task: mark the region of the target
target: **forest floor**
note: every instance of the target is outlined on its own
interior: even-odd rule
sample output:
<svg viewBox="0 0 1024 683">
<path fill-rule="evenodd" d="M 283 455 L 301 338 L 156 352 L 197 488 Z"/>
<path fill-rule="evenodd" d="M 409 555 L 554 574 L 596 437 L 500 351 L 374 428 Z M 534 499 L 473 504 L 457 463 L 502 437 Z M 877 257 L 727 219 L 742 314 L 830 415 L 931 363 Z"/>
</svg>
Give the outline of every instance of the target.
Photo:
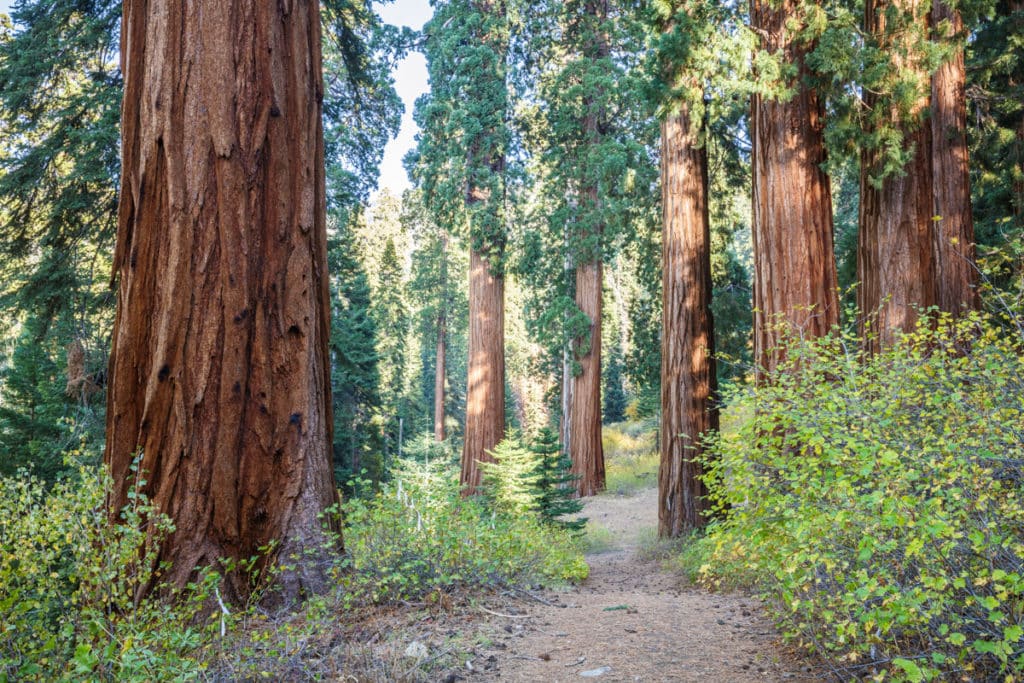
<svg viewBox="0 0 1024 683">
<path fill-rule="evenodd" d="M 656 489 L 647 488 L 630 495 L 607 494 L 588 500 L 583 514 L 590 519 L 589 529 L 605 529 L 603 547 L 586 555 L 591 575 L 580 585 L 568 589 L 531 592 L 502 610 L 486 609 L 486 620 L 478 624 L 471 656 L 459 679 L 553 682 L 595 678 L 605 681 L 669 681 L 743 683 L 750 681 L 819 681 L 825 678 L 785 648 L 758 600 L 740 594 L 713 594 L 687 584 L 685 578 L 666 570 L 643 549 L 650 546 L 656 529 Z"/>
</svg>

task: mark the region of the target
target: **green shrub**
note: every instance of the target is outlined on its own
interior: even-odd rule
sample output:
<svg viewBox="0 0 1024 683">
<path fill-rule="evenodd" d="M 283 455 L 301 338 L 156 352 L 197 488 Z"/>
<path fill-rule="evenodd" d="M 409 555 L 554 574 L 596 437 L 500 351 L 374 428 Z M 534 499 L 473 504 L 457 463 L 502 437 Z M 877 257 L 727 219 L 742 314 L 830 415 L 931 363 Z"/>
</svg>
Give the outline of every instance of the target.
<svg viewBox="0 0 1024 683">
<path fill-rule="evenodd" d="M 405 461 L 377 496 L 369 500 L 350 500 L 344 503 L 346 557 L 337 576 L 351 604 L 409 599 L 459 587 L 494 586 L 541 581 L 561 582 L 585 579 L 588 569 L 577 546 L 566 531 L 542 522 L 536 514 L 513 515 L 486 508 L 481 500 L 460 498 L 457 477 L 443 462 L 427 465 Z"/>
<path fill-rule="evenodd" d="M 39 479 L 25 473 L 15 478 L 0 478 L 0 680 L 182 680 L 195 677 L 196 664 L 187 657 L 202 642 L 202 626 L 195 620 L 207 592 L 216 582 L 211 574 L 186 595 L 171 596 L 169 603 L 150 597 L 136 604 L 137 589 L 154 579 L 153 556 L 138 554 L 147 533 L 158 537 L 172 530 L 167 519 L 155 513 L 141 494 L 131 493 L 133 503 L 122 512 L 123 524 L 109 525 L 104 505 L 104 481 L 92 470 L 81 468 L 78 477 L 49 486 Z"/>
<path fill-rule="evenodd" d="M 961 676 L 974 680 L 1010 679 L 1024 671 L 1024 365 L 1019 341 L 1002 336 L 994 322 L 979 316 L 960 322 L 928 321 L 889 350 L 868 359 L 857 352 L 857 339 L 839 335 L 789 347 L 787 365 L 754 394 L 732 398 L 754 404 L 748 422 L 735 433 L 716 438 L 707 464 L 711 489 L 724 516 L 688 552 L 686 560 L 704 583 L 718 584 L 744 580 L 758 587 L 776 610 L 785 634 L 853 673 L 915 681 Z"/>
</svg>

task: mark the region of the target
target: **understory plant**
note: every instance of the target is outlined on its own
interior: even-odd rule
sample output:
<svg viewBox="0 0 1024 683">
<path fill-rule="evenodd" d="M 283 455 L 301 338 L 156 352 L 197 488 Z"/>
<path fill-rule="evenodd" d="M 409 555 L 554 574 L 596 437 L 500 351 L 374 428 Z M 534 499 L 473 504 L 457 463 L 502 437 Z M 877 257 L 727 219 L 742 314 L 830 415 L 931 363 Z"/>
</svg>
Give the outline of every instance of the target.
<svg viewBox="0 0 1024 683">
<path fill-rule="evenodd" d="M 0 480 L 0 681 L 31 680 L 187 680 L 197 677 L 197 664 L 190 657 L 214 625 L 198 618 L 218 579 L 211 571 L 186 590 L 137 599 L 138 589 L 156 578 L 158 570 L 151 552 L 139 552 L 147 535 L 156 538 L 171 532 L 170 522 L 154 510 L 137 487 L 117 524 L 111 524 L 104 505 L 105 480 L 94 468 L 78 467 L 76 474 L 51 486 L 26 472 Z"/>
<path fill-rule="evenodd" d="M 566 530 L 546 522 L 534 511 L 487 506 L 484 499 L 460 497 L 457 472 L 444 461 L 426 463 L 404 460 L 396 466 L 390 482 L 372 499 L 354 499 L 344 502 L 346 559 L 339 565 L 338 578 L 345 590 L 349 604 L 374 603 L 417 598 L 458 588 L 488 587 L 497 588 L 516 584 L 555 583 L 582 580 L 589 570 L 578 547 Z"/>
<path fill-rule="evenodd" d="M 923 318 L 918 330 L 873 357 L 862 353 L 856 337 L 840 334 L 787 347 L 785 364 L 754 392 L 732 396 L 732 403 L 752 405 L 751 418 L 734 433 L 714 437 L 705 467 L 720 517 L 684 557 L 698 579 L 708 585 L 743 582 L 756 586 L 773 607 L 786 636 L 820 654 L 844 680 L 856 675 L 878 680 L 1019 680 L 1024 669 L 1024 372 L 1021 340 L 1004 321 L 977 314 L 955 321 L 945 317 Z"/>
</svg>

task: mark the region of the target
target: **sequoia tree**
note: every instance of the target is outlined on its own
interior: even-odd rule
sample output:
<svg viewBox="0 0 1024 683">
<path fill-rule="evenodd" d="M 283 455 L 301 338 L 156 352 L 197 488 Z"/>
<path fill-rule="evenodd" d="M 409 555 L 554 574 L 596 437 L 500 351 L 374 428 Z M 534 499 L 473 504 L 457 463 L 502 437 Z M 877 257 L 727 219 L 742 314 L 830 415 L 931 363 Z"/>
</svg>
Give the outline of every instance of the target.
<svg viewBox="0 0 1024 683">
<path fill-rule="evenodd" d="M 925 119 L 929 109 L 929 76 L 922 48 L 928 34 L 928 2 L 917 0 L 868 0 L 865 4 L 865 30 L 882 59 L 887 60 L 886 78 L 863 95 L 868 113 L 868 143 L 861 153 L 861 193 L 857 261 L 859 285 L 858 306 L 864 317 L 865 346 L 872 351 L 891 344 L 899 331 L 910 331 L 916 324 L 919 309 L 937 304 L 937 298 L 931 150 L 932 144 L 931 128 Z M 902 139 L 902 152 L 882 143 L 894 135 Z"/>
<path fill-rule="evenodd" d="M 115 266 L 118 300 L 110 364 L 105 462 L 114 480 L 107 507 L 113 520 L 138 488 L 174 521 L 175 529 L 158 547 L 158 560 L 172 563 L 164 579 L 182 587 L 200 567 L 258 555 L 261 570 L 275 560 L 261 549 L 276 542 L 274 557 L 287 567 L 281 578 L 286 599 L 324 588 L 323 558 L 329 548 L 321 514 L 337 500 L 330 455 L 332 425 L 327 343 L 329 335 L 319 2 L 256 3 L 233 0 L 199 6 L 179 0 L 125 1 L 121 38 L 124 96 L 122 112 L 122 175 Z M 227 576 L 228 597 L 244 599 L 252 584 L 238 572 Z"/>
<path fill-rule="evenodd" d="M 811 73 L 805 60 L 813 45 L 800 36 L 796 0 L 752 0 L 750 21 L 760 38 L 760 48 L 784 63 L 781 73 L 790 75 L 786 81 L 766 84 L 776 92 L 753 94 L 751 105 L 751 119 L 753 203 L 752 233 L 754 262 L 755 358 L 761 372 L 771 372 L 782 358 L 781 348 L 785 335 L 816 337 L 827 333 L 838 321 L 837 277 L 833 244 L 832 206 L 829 179 L 820 166 L 825 162 L 823 103 L 808 82 Z"/>
<path fill-rule="evenodd" d="M 433 20 L 427 25 L 426 51 L 432 92 L 418 103 L 417 113 L 423 131 L 415 160 L 416 174 L 423 186 L 424 199 L 439 224 L 449 224 L 468 234 L 470 248 L 468 377 L 461 478 L 464 494 L 475 493 L 481 478 L 479 463 L 494 460 L 489 452 L 503 439 L 505 428 L 504 292 L 506 171 L 508 98 L 506 64 L 510 33 L 505 0 L 450 0 L 438 3 Z"/>
<path fill-rule="evenodd" d="M 663 289 L 663 307 L 661 393 L 662 418 L 659 478 L 659 535 L 674 537 L 704 524 L 709 506 L 700 463 L 701 435 L 718 429 L 718 409 L 713 403 L 717 387 L 711 295 L 712 289 L 707 154 L 684 103 L 678 112 L 668 115 L 662 123 L 662 193 L 664 228 L 662 247 Z"/>
<path fill-rule="evenodd" d="M 936 40 L 947 42 L 950 54 L 931 77 L 931 154 L 933 190 L 934 250 L 937 289 L 936 302 L 940 309 L 954 314 L 977 307 L 979 303 L 977 292 L 978 271 L 975 264 L 974 225 L 972 211 L 967 140 L 966 76 L 964 52 L 964 27 L 960 12 L 944 0 L 932 0 L 931 21 Z"/>
</svg>

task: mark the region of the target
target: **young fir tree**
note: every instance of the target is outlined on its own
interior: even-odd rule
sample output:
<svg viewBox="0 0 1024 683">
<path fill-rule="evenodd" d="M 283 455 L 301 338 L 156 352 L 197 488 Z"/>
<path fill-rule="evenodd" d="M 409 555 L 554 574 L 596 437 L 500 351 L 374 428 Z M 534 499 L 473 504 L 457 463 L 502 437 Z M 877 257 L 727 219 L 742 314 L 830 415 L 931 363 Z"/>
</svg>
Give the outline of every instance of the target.
<svg viewBox="0 0 1024 683">
<path fill-rule="evenodd" d="M 469 359 L 461 482 L 467 495 L 473 493 L 480 481 L 479 462 L 490 460 L 489 452 L 503 438 L 505 429 L 504 301 L 506 172 L 509 137 L 507 122 L 509 111 L 506 75 L 510 34 L 508 8 L 505 0 L 438 0 L 432 20 L 425 26 L 425 45 L 431 89 L 417 104 L 417 119 L 422 130 L 417 149 L 410 161 L 434 220 L 466 236 L 470 251 L 469 294 Z"/>
<path fill-rule="evenodd" d="M 603 402 L 603 420 L 604 424 L 620 422 L 624 420 L 627 403 L 627 398 L 624 385 L 623 366 L 620 348 L 614 347 L 611 352 L 604 379 Z"/>
<path fill-rule="evenodd" d="M 586 517 L 568 520 L 564 517 L 578 514 L 583 508 L 583 503 L 575 496 L 577 476 L 571 472 L 571 460 L 563 450 L 555 432 L 545 426 L 530 443 L 529 450 L 537 457 L 539 476 L 537 480 L 537 487 L 540 492 L 539 508 L 542 518 L 550 523 L 558 525 L 575 532 L 581 532 L 587 522 Z"/>
</svg>

